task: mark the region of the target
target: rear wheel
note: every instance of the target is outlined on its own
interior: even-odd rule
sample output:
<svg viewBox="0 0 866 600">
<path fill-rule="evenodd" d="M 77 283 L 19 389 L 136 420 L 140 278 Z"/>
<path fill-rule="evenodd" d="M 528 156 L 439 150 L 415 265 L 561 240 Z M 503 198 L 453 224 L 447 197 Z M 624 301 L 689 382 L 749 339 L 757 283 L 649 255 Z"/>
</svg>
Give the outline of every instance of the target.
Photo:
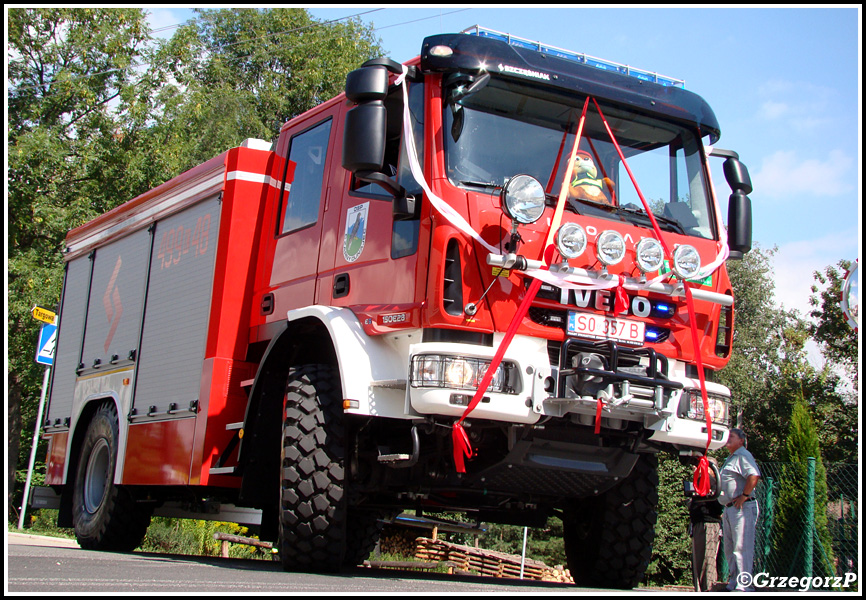
<svg viewBox="0 0 866 600">
<path fill-rule="evenodd" d="M 359 565 L 370 556 L 380 538 L 384 525 L 383 521 L 393 514 L 383 511 L 358 511 L 350 509 L 346 535 L 346 552 L 343 562 L 344 566 L 349 567 Z"/>
<path fill-rule="evenodd" d="M 569 568 L 576 584 L 613 588 L 632 589 L 642 579 L 651 558 L 658 495 L 657 459 L 655 455 L 643 455 L 637 462 L 628 478 L 619 485 L 600 496 L 586 500 L 566 511 L 564 517 L 564 542 Z"/>
<path fill-rule="evenodd" d="M 145 506 L 138 504 L 128 491 L 114 483 L 117 461 L 119 430 L 117 412 L 113 403 L 106 403 L 99 407 L 90 422 L 81 447 L 73 491 L 73 526 L 79 546 L 86 549 L 116 551 L 132 551 L 141 544 L 150 522 L 151 511 Z"/>
</svg>

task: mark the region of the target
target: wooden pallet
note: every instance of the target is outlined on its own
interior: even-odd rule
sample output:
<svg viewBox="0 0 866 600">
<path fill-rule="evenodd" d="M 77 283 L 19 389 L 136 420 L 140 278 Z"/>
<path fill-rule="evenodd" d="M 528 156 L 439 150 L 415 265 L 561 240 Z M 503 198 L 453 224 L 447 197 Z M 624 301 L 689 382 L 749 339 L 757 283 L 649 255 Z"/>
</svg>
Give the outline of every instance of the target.
<svg viewBox="0 0 866 600">
<path fill-rule="evenodd" d="M 427 538 L 416 538 L 415 558 L 424 561 L 447 561 L 453 564 L 459 569 L 493 577 L 519 579 L 521 575 L 521 557 L 496 551 L 475 548 Z M 570 575 L 565 571 L 552 568 L 540 561 L 527 558 L 523 566 L 523 578 L 541 581 L 572 582 Z"/>
</svg>

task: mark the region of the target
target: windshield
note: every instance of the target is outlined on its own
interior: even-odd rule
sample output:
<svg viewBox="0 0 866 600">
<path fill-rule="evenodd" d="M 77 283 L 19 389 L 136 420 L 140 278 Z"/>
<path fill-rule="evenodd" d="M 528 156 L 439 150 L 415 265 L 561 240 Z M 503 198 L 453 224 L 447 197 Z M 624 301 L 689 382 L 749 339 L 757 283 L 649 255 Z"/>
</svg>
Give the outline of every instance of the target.
<svg viewBox="0 0 866 600">
<path fill-rule="evenodd" d="M 470 189 L 499 187 L 516 174 L 528 174 L 538 179 L 552 197 L 558 197 L 585 98 L 504 79 L 493 78 L 483 89 L 445 107 L 446 161 L 449 179 L 456 185 Z M 662 229 L 715 240 L 714 220 L 704 175 L 700 141 L 692 129 L 600 103 L 601 108 L 652 211 Z M 649 219 L 596 109 L 590 101 L 574 170 L 569 178 L 569 207 L 579 213 L 626 221 L 649 228 Z"/>
</svg>

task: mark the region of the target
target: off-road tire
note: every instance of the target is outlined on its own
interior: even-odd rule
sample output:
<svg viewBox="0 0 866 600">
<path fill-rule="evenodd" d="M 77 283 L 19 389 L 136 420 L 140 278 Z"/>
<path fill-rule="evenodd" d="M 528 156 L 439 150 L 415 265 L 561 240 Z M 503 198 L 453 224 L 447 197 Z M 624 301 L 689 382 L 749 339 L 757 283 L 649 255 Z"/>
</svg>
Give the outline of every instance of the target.
<svg viewBox="0 0 866 600">
<path fill-rule="evenodd" d="M 283 568 L 290 571 L 331 572 L 339 570 L 347 557 L 346 541 L 347 515 L 345 488 L 345 437 L 339 371 L 330 365 L 304 365 L 291 371 L 285 397 L 281 447 L 279 518 L 279 552 Z"/>
<path fill-rule="evenodd" d="M 640 582 L 650 562 L 657 513 L 658 495 L 657 457 L 653 455 L 642 455 L 625 481 L 598 497 L 582 501 L 566 509 L 563 521 L 564 533 L 563 537 L 569 570 L 577 585 L 624 589 L 632 589 Z"/>
<path fill-rule="evenodd" d="M 152 512 L 148 505 L 139 504 L 126 489 L 113 483 L 117 465 L 119 432 L 118 415 L 114 404 L 109 402 L 100 406 L 92 417 L 82 442 L 73 488 L 73 524 L 76 537 L 81 548 L 92 550 L 115 551 L 132 551 L 141 544 L 149 525 Z"/>
</svg>

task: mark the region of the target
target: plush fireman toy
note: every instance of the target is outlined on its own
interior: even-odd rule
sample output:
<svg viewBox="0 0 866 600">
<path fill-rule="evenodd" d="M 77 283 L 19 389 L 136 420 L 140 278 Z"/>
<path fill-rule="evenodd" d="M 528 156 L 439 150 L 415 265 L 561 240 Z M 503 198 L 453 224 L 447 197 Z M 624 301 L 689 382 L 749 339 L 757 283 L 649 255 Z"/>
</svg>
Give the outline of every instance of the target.
<svg viewBox="0 0 866 600">
<path fill-rule="evenodd" d="M 606 177 L 601 177 L 591 155 L 584 151 L 577 151 L 569 189 L 569 197 L 593 201 L 613 205 L 613 181 Z"/>
</svg>

